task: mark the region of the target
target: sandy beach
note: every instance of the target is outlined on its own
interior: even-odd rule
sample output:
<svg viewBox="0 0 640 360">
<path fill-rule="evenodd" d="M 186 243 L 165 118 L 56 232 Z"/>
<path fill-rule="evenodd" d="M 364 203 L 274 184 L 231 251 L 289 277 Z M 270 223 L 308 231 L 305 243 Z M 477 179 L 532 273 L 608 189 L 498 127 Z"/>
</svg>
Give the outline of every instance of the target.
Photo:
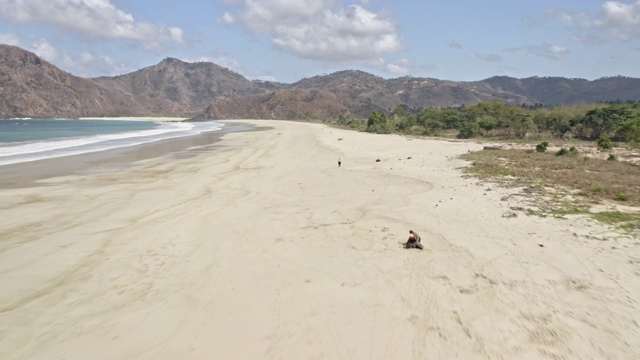
<svg viewBox="0 0 640 360">
<path fill-rule="evenodd" d="M 361 133 L 308 123 L 245 120 L 226 124 L 249 123 L 272 128 L 261 131 L 225 133 L 215 148 L 198 151 L 190 157 L 155 157 L 108 172 L 63 175 L 41 181 L 30 187 L 0 189 L 0 359 L 587 359 L 640 359 L 640 240 L 581 218 L 561 219 L 511 214 L 525 199 L 516 187 L 508 189 L 463 176 L 461 168 L 468 164 L 457 156 L 484 147 L 480 143 Z M 399 244 L 407 239 L 411 228 L 421 235 L 425 250 L 405 249 Z"/>
</svg>

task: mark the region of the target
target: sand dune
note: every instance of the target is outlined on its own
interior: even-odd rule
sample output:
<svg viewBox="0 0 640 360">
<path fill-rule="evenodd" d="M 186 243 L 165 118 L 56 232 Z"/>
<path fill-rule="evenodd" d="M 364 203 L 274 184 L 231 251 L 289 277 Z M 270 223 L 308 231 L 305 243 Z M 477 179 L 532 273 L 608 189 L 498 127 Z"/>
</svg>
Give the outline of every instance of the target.
<svg viewBox="0 0 640 360">
<path fill-rule="evenodd" d="M 0 359 L 17 359 L 585 359 L 640 359 L 640 241 L 611 231 L 587 220 L 505 216 L 522 198 L 504 196 L 517 192 L 463 177 L 460 168 L 467 164 L 456 155 L 482 148 L 482 144 L 359 133 L 312 124 L 271 121 L 245 121 L 273 127 L 266 131 L 225 134 L 216 151 L 203 151 L 196 157 L 146 160 L 124 170 L 92 175 L 72 175 L 48 180 L 37 187 L 0 190 Z M 399 243 L 407 238 L 409 229 L 419 232 L 426 247 L 424 251 L 403 249 Z"/>
</svg>

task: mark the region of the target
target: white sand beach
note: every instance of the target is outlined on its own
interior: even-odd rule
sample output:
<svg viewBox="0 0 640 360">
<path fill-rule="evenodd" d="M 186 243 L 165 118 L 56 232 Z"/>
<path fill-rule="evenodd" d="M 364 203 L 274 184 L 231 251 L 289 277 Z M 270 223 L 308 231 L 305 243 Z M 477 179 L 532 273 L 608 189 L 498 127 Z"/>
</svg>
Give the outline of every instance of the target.
<svg viewBox="0 0 640 360">
<path fill-rule="evenodd" d="M 217 149 L 182 158 L 153 158 L 108 173 L 75 174 L 49 179 L 31 187 L 0 189 L 0 359 L 555 359 L 640 359 L 640 239 L 618 234 L 589 220 L 509 215 L 524 200 L 517 189 L 506 189 L 463 176 L 459 154 L 482 149 L 482 144 L 355 132 L 306 123 L 246 120 L 241 122 L 273 127 L 265 131 L 224 133 Z M 421 235 L 424 251 L 400 247 L 412 228 Z"/>
</svg>

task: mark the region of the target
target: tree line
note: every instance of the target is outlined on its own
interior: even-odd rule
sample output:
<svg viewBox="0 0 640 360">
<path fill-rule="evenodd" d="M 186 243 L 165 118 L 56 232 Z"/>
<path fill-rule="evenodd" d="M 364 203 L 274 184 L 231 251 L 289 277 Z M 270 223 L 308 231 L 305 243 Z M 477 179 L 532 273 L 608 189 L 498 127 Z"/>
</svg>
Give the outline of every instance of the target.
<svg viewBox="0 0 640 360">
<path fill-rule="evenodd" d="M 338 118 L 338 124 L 353 127 L 366 127 L 366 131 L 374 133 L 397 133 L 425 135 L 457 134 L 457 138 L 466 138 L 483 137 L 508 139 L 575 138 L 587 140 L 595 140 L 599 138 L 610 138 L 616 141 L 640 142 L 640 101 L 614 102 L 589 104 L 561 105 L 549 108 L 537 104 L 533 106 L 507 104 L 501 101 L 485 101 L 469 106 L 441 109 L 436 108 L 414 109 L 401 105 L 389 112 L 373 111 L 364 125 L 354 119 Z"/>
</svg>

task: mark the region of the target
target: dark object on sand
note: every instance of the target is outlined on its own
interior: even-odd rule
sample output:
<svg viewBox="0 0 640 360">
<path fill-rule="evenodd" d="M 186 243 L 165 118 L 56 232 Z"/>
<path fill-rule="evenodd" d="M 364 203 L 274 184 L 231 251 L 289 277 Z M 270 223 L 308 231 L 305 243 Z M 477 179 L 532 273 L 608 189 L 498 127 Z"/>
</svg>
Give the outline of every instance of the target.
<svg viewBox="0 0 640 360">
<path fill-rule="evenodd" d="M 376 159 L 376 162 L 380 162 L 381 160 L 380 159 Z"/>
<path fill-rule="evenodd" d="M 424 248 L 422 244 L 417 242 L 408 242 L 404 244 L 404 247 L 408 249 L 412 249 L 413 248 L 423 250 Z"/>
<path fill-rule="evenodd" d="M 407 240 L 408 241 L 404 244 L 405 248 L 416 248 L 422 250 L 423 248 L 422 244 L 421 243 L 421 239 L 420 235 L 416 232 L 412 230 L 409 230 L 410 236 Z"/>
</svg>

